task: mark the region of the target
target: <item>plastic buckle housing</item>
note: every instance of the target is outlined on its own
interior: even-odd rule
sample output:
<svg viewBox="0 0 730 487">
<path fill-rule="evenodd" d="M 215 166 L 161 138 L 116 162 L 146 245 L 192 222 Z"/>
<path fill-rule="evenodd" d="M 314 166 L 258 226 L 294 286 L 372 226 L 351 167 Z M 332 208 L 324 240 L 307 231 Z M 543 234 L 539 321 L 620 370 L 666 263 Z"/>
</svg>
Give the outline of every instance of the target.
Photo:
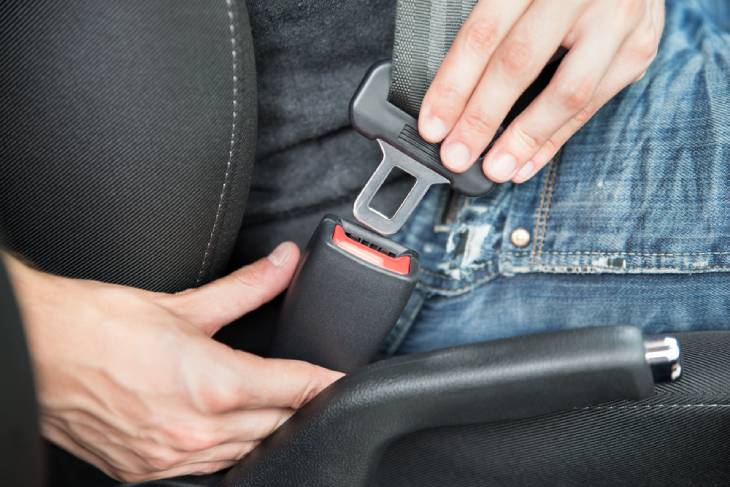
<svg viewBox="0 0 730 487">
<path fill-rule="evenodd" d="M 337 370 L 349 372 L 368 363 L 377 352 L 378 348 L 400 316 L 415 287 L 419 270 L 419 255 L 395 242 L 355 224 L 328 214 L 320 223 L 309 242 L 285 297 L 272 348 L 272 354 L 277 357 L 303 360 Z"/>
<path fill-rule="evenodd" d="M 355 203 L 354 214 L 360 222 L 382 234 L 393 234 L 401 228 L 430 187 L 435 184 L 449 184 L 458 193 L 470 196 L 482 196 L 493 190 L 494 184 L 483 173 L 479 161 L 463 173 L 453 173 L 442 165 L 440 157 L 440 145 L 427 143 L 419 135 L 415 118 L 388 101 L 391 72 L 391 61 L 383 61 L 373 66 L 366 75 L 350 104 L 350 119 L 355 129 L 367 138 L 378 141 L 383 152 L 383 160 L 361 192 Z M 394 167 L 397 167 L 412 176 L 416 182 L 393 216 L 389 218 L 371 207 L 371 202 Z"/>
</svg>

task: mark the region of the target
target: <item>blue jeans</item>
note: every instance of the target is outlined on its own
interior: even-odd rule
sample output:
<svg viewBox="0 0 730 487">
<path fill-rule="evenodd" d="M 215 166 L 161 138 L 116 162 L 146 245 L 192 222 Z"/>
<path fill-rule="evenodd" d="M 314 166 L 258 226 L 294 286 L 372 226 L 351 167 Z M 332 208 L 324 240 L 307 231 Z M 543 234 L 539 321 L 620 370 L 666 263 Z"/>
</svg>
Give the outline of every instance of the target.
<svg viewBox="0 0 730 487">
<path fill-rule="evenodd" d="M 658 55 L 645 78 L 626 89 L 599 112 L 539 175 L 523 185 L 504 184 L 484 198 L 459 198 L 450 204 L 446 188 L 432 189 L 399 237 L 404 244 L 420 252 L 423 269 L 417 290 L 386 343 L 387 352 L 408 353 L 545 330 L 629 323 L 650 332 L 730 328 L 730 3 L 723 0 L 701 2 L 667 1 L 667 23 Z M 452 217 L 443 217 L 448 205 L 455 209 Z"/>
</svg>

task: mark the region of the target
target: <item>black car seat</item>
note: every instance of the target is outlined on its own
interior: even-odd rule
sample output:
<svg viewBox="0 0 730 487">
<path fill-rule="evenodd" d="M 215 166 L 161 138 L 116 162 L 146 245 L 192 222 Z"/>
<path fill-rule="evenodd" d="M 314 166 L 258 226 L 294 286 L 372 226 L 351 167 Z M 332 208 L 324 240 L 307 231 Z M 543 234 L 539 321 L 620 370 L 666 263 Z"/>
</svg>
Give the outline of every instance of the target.
<svg viewBox="0 0 730 487">
<path fill-rule="evenodd" d="M 226 272 L 239 233 L 254 156 L 256 108 L 254 60 L 246 6 L 241 0 L 138 0 L 118 3 L 84 0 L 23 2 L 10 0 L 0 10 L 2 164 L 0 168 L 0 224 L 8 246 L 50 272 L 171 292 L 196 285 Z M 677 333 L 682 348 L 684 375 L 679 382 L 654 386 L 641 333 L 627 326 L 535 335 L 380 361 L 353 373 L 316 398 L 231 471 L 213 476 L 156 481 L 155 486 L 285 486 L 670 485 L 726 485 L 730 474 L 730 332 Z M 48 485 L 101 486 L 117 483 L 55 448 L 49 450 Z M 15 424 L 26 424 L 28 457 L 16 469 L 29 469 L 26 485 L 34 485 L 33 424 L 27 417 Z M 301 243 L 319 220 L 318 214 L 291 220 Z M 16 378 L 28 378 L 27 358 L 20 354 L 15 362 Z"/>
</svg>

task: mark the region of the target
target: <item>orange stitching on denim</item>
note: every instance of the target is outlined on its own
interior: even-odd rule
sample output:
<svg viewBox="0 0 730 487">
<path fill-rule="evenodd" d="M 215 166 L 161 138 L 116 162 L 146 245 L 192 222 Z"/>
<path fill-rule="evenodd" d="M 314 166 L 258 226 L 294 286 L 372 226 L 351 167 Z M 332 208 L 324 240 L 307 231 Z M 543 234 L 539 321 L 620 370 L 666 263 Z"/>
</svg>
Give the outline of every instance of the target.
<svg viewBox="0 0 730 487">
<path fill-rule="evenodd" d="M 532 251 L 532 261 L 536 264 L 540 259 L 542 253 L 552 202 L 553 193 L 557 174 L 557 167 L 560 156 L 560 152 L 549 165 L 548 172 L 545 178 L 545 182 L 541 196 L 540 206 L 537 211 L 535 227 L 533 231 L 535 241 Z"/>
<path fill-rule="evenodd" d="M 536 245 L 538 237 L 539 228 L 541 227 L 542 209 L 543 208 L 545 199 L 547 182 L 548 181 L 549 173 L 544 176 L 545 178 L 542 189 L 540 197 L 540 202 L 538 207 L 535 213 L 535 220 L 532 233 L 534 238 L 535 242 L 532 247 L 529 251 L 532 260 L 536 260 Z"/>
<path fill-rule="evenodd" d="M 626 256 L 649 257 L 686 257 L 712 255 L 730 255 L 730 252 L 680 252 L 676 253 L 668 252 L 663 253 L 645 252 L 631 252 L 609 251 L 545 251 L 542 253 L 547 255 L 586 256 Z M 516 250 L 508 252 L 518 257 L 531 254 L 531 251 L 525 250 Z"/>
</svg>

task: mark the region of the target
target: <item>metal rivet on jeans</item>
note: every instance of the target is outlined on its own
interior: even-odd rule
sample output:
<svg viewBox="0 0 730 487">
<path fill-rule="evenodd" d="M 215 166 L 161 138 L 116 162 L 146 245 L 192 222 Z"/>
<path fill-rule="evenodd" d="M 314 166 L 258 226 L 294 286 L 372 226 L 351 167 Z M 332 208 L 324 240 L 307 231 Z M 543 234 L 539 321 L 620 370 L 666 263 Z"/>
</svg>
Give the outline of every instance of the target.
<svg viewBox="0 0 730 487">
<path fill-rule="evenodd" d="M 530 242 L 530 232 L 526 229 L 522 227 L 518 227 L 512 231 L 511 236 L 511 241 L 514 246 L 519 248 L 523 248 L 528 246 Z"/>
</svg>

